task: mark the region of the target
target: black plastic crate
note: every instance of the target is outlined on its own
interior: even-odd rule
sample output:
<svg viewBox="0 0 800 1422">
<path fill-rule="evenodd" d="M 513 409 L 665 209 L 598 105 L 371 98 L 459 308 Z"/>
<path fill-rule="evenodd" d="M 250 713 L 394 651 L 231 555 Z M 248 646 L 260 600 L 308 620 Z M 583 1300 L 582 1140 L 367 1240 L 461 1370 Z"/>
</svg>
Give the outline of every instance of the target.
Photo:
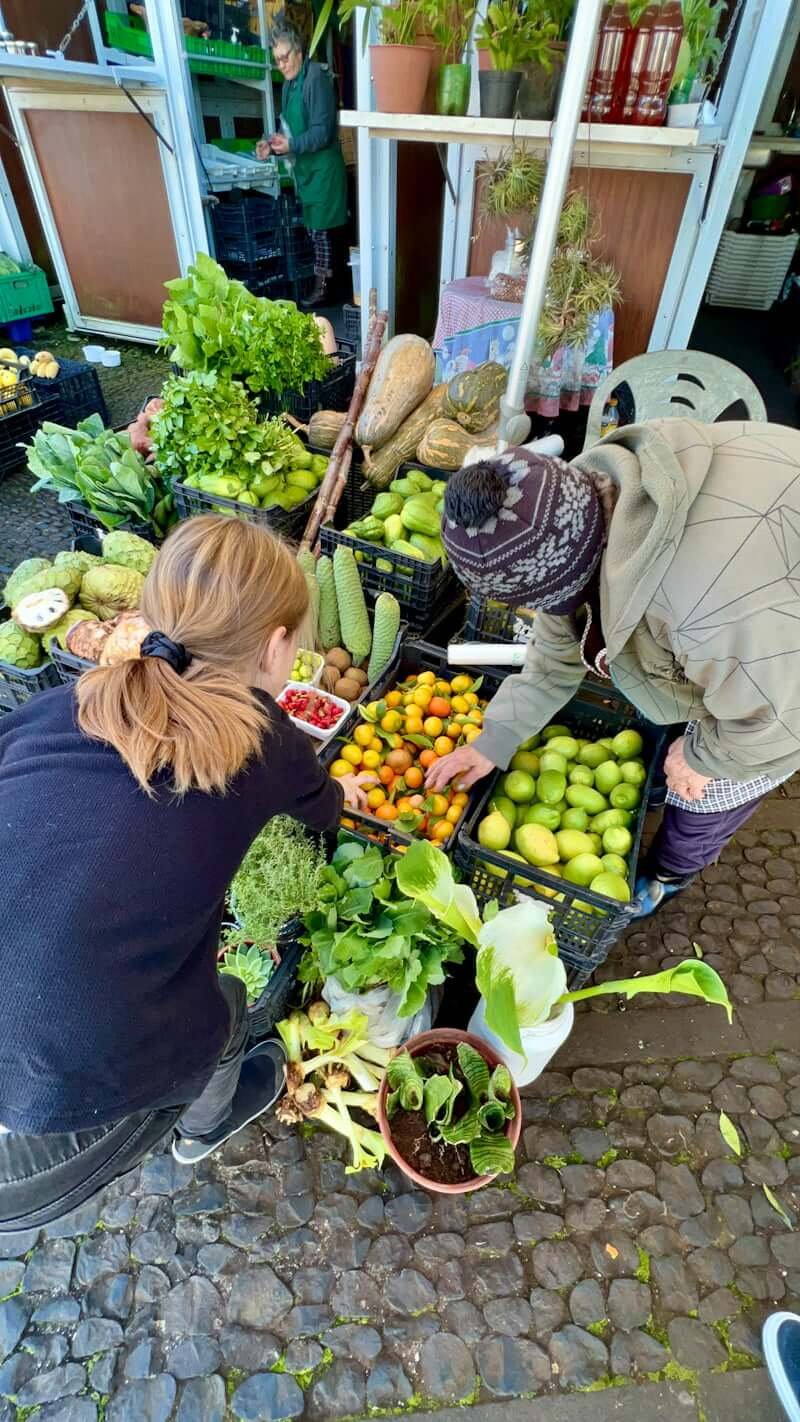
<svg viewBox="0 0 800 1422">
<path fill-rule="evenodd" d="M 356 354 L 360 359 L 361 351 L 361 307 L 345 303 L 342 308 L 343 314 L 345 335 L 347 342 L 354 345 Z"/>
<path fill-rule="evenodd" d="M 297 921 L 287 941 L 284 934 L 280 935 L 276 947 L 280 960 L 258 1000 L 247 1009 L 251 1038 L 263 1038 L 273 1034 L 277 1023 L 287 1014 L 296 987 L 299 964 L 305 950 L 297 940 L 295 934 L 300 929 Z"/>
<path fill-rule="evenodd" d="M 304 227 L 296 226 L 286 226 L 282 230 L 284 266 L 286 275 L 291 281 L 314 275 L 314 251 L 313 242 L 310 235 Z"/>
<path fill-rule="evenodd" d="M 9 473 L 25 464 L 27 451 L 19 446 L 30 442 L 43 422 L 47 420 L 60 421 L 61 408 L 57 395 L 52 394 L 44 398 L 40 397 L 37 403 L 7 416 L 0 421 L 0 481 Z"/>
<path fill-rule="evenodd" d="M 352 522 L 367 516 L 378 492 L 373 486 L 361 487 L 358 476 L 354 475 L 347 483 L 336 512 L 335 525 L 325 524 L 320 529 L 320 551 L 332 556 L 336 546 L 343 544 L 353 550 L 359 563 L 359 576 L 365 592 L 372 598 L 384 591 L 392 592 L 400 604 L 403 617 L 407 620 L 413 632 L 420 633 L 432 619 L 437 610 L 454 599 L 458 590 L 457 579 L 440 561 L 416 559 L 407 554 L 356 538 L 341 531 Z"/>
<path fill-rule="evenodd" d="M 337 359 L 323 379 L 309 381 L 300 392 L 284 392 L 280 395 L 268 394 L 262 396 L 260 402 L 263 412 L 268 414 L 289 413 L 302 423 L 306 423 L 317 410 L 347 411 L 352 398 L 355 381 L 355 357 L 351 353 L 337 350 Z"/>
<path fill-rule="evenodd" d="M 283 272 L 280 276 L 270 278 L 269 282 L 260 294 L 267 296 L 270 300 L 281 300 L 290 301 L 298 305 L 309 297 L 314 287 L 315 281 L 313 274 L 291 279 Z M 274 409 L 277 411 L 280 403 L 273 400 Z M 287 395 L 287 402 L 291 397 Z"/>
<path fill-rule="evenodd" d="M 245 264 L 227 262 L 223 263 L 228 276 L 241 282 L 253 295 L 274 298 L 273 288 L 280 282 L 286 282 L 283 270 L 283 257 L 279 246 L 277 253 L 272 252 L 270 260 Z"/>
<path fill-rule="evenodd" d="M 572 987 L 580 986 L 598 969 L 635 915 L 635 906 L 613 900 L 535 867 L 481 847 L 477 838 L 478 827 L 505 771 L 500 771 L 487 782 L 462 824 L 456 843 L 455 860 L 482 905 L 495 898 L 503 907 L 517 901 L 519 893 L 527 894 L 547 904 L 561 957 L 567 966 Z M 633 706 L 604 684 L 601 689 L 585 681 L 578 696 L 553 718 L 579 736 L 597 739 L 631 727 L 639 731 L 644 741 L 643 755 L 649 767 L 632 833 L 633 843 L 628 857 L 629 881 L 633 887 L 653 774 L 663 748 L 664 732 L 642 718 Z M 590 912 L 580 905 L 587 905 L 599 912 Z M 559 894 L 559 898 L 550 897 L 546 890 Z"/>
<path fill-rule="evenodd" d="M 212 221 L 217 259 L 227 270 L 229 264 L 249 264 L 280 255 L 282 251 L 280 205 L 273 200 L 257 198 L 239 206 L 220 205 L 212 210 Z M 228 274 L 243 279 L 236 270 Z"/>
<path fill-rule="evenodd" d="M 108 531 L 97 516 L 84 506 L 77 502 L 67 502 L 63 506 L 67 513 L 76 537 L 89 536 L 99 537 Z M 125 522 L 117 526 L 120 529 L 132 533 L 157 546 L 160 542 L 150 524 L 135 522 Z"/>
<path fill-rule="evenodd" d="M 208 494 L 173 480 L 173 490 L 178 518 L 182 521 L 201 514 L 226 512 L 250 522 L 266 526 L 289 540 L 297 540 L 301 538 L 319 490 L 311 491 L 307 498 L 290 510 L 284 510 L 277 505 L 264 509 L 244 504 L 236 500 Z"/>
<path fill-rule="evenodd" d="M 386 670 L 370 690 L 367 700 L 372 701 L 378 700 L 391 688 L 411 675 L 428 670 L 449 680 L 456 675 L 467 674 L 476 679 L 481 677 L 480 695 L 488 700 L 494 695 L 500 684 L 500 679 L 483 669 L 467 667 L 450 668 L 444 650 L 421 640 L 413 640 L 402 643 L 398 656 L 393 658 Z M 398 829 L 392 821 L 381 820 L 367 812 L 363 812 L 345 806 L 344 818 L 355 832 L 393 850 L 413 844 L 415 836 Z M 339 756 L 341 733 L 324 747 L 320 755 L 320 762 L 328 768 Z M 472 791 L 469 802 L 448 843 L 448 849 L 455 844 L 459 827 L 470 813 L 472 804 L 479 791 Z M 348 740 L 353 721 L 347 721 L 343 729 L 344 738 Z"/>
<path fill-rule="evenodd" d="M 282 226 L 303 226 L 302 206 L 294 190 L 285 188 L 281 193 L 279 200 Z"/>
<path fill-rule="evenodd" d="M 465 602 L 463 588 L 457 583 L 457 590 L 450 601 L 440 608 L 434 609 L 431 619 L 424 630 L 424 641 L 446 650 L 450 643 L 463 640 L 462 630 L 464 624 Z"/>
<path fill-rule="evenodd" d="M 76 426 L 80 421 L 95 413 L 100 415 L 104 424 L 108 424 L 108 411 L 97 371 L 90 363 L 58 357 L 59 373 L 53 380 L 32 376 L 32 384 L 42 401 L 54 396 L 58 398 L 60 408 L 57 414 L 44 417 L 72 427 Z M 33 349 L 19 349 L 18 354 L 34 355 Z"/>
<path fill-rule="evenodd" d="M 25 704 L 36 694 L 59 684 L 59 678 L 53 666 L 48 662 L 37 668 L 29 670 L 21 669 L 0 660 L 0 714 L 14 711 Z M 0 609 L 0 621 L 6 621 L 10 615 L 9 609 Z"/>
<path fill-rule="evenodd" d="M 461 640 L 513 644 L 530 641 L 533 635 L 535 614 L 533 609 L 522 607 L 512 607 L 500 602 L 473 596 L 469 601 Z"/>
</svg>

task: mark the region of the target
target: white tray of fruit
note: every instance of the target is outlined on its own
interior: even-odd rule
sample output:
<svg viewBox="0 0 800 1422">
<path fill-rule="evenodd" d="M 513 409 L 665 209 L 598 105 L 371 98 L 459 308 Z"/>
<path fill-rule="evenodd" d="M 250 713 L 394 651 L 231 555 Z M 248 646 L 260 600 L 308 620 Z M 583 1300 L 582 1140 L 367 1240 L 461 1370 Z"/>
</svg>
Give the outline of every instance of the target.
<svg viewBox="0 0 800 1422">
<path fill-rule="evenodd" d="M 303 682 L 289 681 L 278 698 L 278 705 L 286 712 L 293 724 L 316 739 L 326 743 L 332 739 L 344 723 L 352 709 L 351 704 L 347 701 Z"/>
<path fill-rule="evenodd" d="M 321 654 L 301 648 L 297 653 L 290 676 L 290 681 L 316 686 L 320 684 L 325 663 L 325 659 Z"/>
</svg>

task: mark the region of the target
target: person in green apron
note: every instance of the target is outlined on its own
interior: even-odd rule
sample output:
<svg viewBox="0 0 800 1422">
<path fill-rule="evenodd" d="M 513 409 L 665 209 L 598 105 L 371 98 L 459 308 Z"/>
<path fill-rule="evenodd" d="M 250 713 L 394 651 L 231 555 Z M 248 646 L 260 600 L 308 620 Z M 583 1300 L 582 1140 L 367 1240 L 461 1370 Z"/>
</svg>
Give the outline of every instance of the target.
<svg viewBox="0 0 800 1422">
<path fill-rule="evenodd" d="M 302 38 L 288 22 L 273 26 L 271 38 L 273 59 L 284 76 L 280 131 L 258 144 L 257 155 L 263 159 L 271 154 L 288 155 L 293 159 L 296 187 L 302 207 L 304 225 L 312 234 L 314 245 L 315 286 L 308 299 L 301 304 L 308 308 L 321 305 L 330 300 L 334 274 L 343 245 L 341 240 L 348 217 L 346 170 L 338 136 L 337 104 L 332 78 L 321 65 L 305 57 Z"/>
</svg>

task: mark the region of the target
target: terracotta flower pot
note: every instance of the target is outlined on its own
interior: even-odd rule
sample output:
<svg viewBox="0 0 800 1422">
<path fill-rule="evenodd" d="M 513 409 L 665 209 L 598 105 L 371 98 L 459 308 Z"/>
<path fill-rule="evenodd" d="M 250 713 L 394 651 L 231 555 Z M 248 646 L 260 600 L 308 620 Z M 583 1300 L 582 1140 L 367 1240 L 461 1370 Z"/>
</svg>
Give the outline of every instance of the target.
<svg viewBox="0 0 800 1422">
<path fill-rule="evenodd" d="M 468 1193 L 484 1186 L 494 1179 L 494 1175 L 478 1176 L 460 1183 L 450 1184 L 433 1181 L 422 1175 L 406 1162 L 395 1145 L 386 1111 L 388 1081 L 384 1074 L 378 1094 L 378 1124 L 389 1154 L 404 1174 L 425 1190 L 445 1194 Z M 405 1048 L 412 1057 L 423 1055 L 433 1047 L 467 1043 L 482 1055 L 491 1069 L 503 1063 L 501 1057 L 483 1040 L 465 1031 L 442 1028 L 419 1034 L 405 1043 Z M 522 1117 L 519 1092 L 512 1078 L 511 1099 L 516 1113 L 506 1128 L 506 1135 L 515 1149 L 518 1143 L 521 1131 Z"/>
<path fill-rule="evenodd" d="M 383 44 L 370 47 L 370 59 L 377 111 L 387 113 L 422 113 L 433 54 L 431 49 L 423 45 L 404 45 Z"/>
</svg>

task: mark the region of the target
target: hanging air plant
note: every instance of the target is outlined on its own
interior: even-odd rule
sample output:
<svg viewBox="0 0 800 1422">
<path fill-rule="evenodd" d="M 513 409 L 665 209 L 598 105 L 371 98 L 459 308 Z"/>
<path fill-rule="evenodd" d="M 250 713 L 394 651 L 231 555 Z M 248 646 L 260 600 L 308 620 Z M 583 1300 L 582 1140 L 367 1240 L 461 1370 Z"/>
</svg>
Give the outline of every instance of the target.
<svg viewBox="0 0 800 1422">
<path fill-rule="evenodd" d="M 544 163 L 524 149 L 513 147 L 504 151 L 494 160 L 488 164 L 485 172 L 481 198 L 481 222 L 493 218 L 506 219 L 534 211 L 538 204 L 544 179 Z"/>
</svg>

